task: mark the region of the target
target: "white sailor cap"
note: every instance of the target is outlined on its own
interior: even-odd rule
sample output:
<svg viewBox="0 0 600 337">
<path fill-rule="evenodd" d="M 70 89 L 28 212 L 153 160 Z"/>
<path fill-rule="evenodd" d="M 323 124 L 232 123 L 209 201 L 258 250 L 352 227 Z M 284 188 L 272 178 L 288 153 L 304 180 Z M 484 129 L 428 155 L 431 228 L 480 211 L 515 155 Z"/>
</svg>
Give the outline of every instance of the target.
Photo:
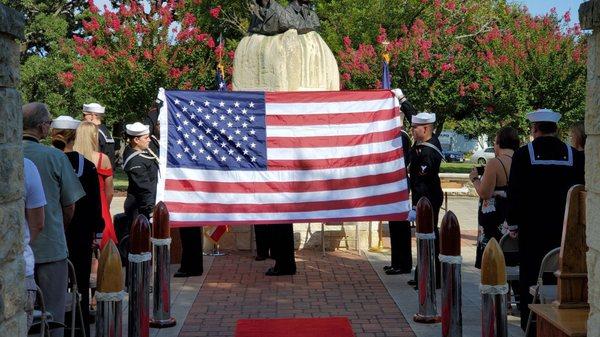
<svg viewBox="0 0 600 337">
<path fill-rule="evenodd" d="M 91 103 L 89 104 L 83 104 L 83 112 L 85 113 L 89 113 L 104 114 L 105 112 L 105 107 L 97 103 Z"/>
<path fill-rule="evenodd" d="M 528 113 L 526 117 L 531 122 L 549 122 L 556 123 L 560 120 L 561 116 L 560 113 L 553 111 L 549 109 L 538 109 L 538 110 L 531 112 Z"/>
<path fill-rule="evenodd" d="M 149 126 L 143 124 L 139 122 L 135 122 L 135 123 L 126 125 L 126 133 L 131 136 L 137 137 L 138 136 L 142 136 L 150 133 Z"/>
<path fill-rule="evenodd" d="M 73 129 L 71 130 L 77 129 L 80 123 L 80 121 L 75 119 L 70 116 L 60 116 L 55 119 L 51 122 L 51 127 L 57 129 Z"/>
<path fill-rule="evenodd" d="M 431 124 L 435 122 L 436 121 L 436 117 L 435 113 L 422 112 L 412 116 L 411 120 L 412 124 L 418 125 L 423 124 Z"/>
</svg>

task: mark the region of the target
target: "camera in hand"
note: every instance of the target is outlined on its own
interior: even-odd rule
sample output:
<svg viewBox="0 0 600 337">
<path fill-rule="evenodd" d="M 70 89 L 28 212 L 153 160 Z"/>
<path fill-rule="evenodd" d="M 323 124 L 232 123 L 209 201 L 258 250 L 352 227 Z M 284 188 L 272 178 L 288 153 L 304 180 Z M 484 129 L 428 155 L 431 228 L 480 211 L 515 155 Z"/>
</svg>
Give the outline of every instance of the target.
<svg viewBox="0 0 600 337">
<path fill-rule="evenodd" d="M 483 166 L 478 166 L 476 167 L 478 175 L 481 176 L 484 174 L 485 166 L 481 165 Z"/>
</svg>

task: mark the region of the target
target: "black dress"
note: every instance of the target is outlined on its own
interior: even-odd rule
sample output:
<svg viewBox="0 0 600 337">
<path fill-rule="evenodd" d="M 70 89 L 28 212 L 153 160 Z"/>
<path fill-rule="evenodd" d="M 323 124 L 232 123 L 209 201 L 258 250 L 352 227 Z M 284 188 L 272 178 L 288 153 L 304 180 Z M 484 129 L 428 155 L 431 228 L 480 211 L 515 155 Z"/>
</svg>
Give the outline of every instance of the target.
<svg viewBox="0 0 600 337">
<path fill-rule="evenodd" d="M 484 249 L 491 238 L 495 238 L 499 242 L 503 234 L 502 232 L 502 228 L 506 218 L 508 203 L 507 197 L 508 185 L 495 187 L 492 197 L 486 200 L 480 199 L 478 207 L 478 221 L 480 233 L 477 244 L 475 267 L 480 269 Z M 508 173 L 504 165 L 501 160 L 498 160 L 504 169 L 504 172 L 508 182 Z M 514 265 L 515 261 L 511 258 L 510 262 L 507 258 L 506 265 Z"/>
<path fill-rule="evenodd" d="M 96 232 L 102 232 L 104 225 L 104 221 L 102 215 L 98 176 L 95 165 L 77 152 L 70 152 L 65 154 L 70 162 L 86 194 L 86 195 L 77 201 L 75 205 L 75 211 L 71 222 L 67 227 L 65 232 L 69 254 L 69 259 L 73 264 L 75 271 L 78 289 L 81 294 L 81 306 L 83 317 L 86 336 L 90 336 L 89 326 L 90 322 L 89 311 L 89 282 L 91 270 L 92 246 L 93 237 Z M 80 323 L 79 319 L 76 319 L 76 336 L 81 336 Z"/>
</svg>

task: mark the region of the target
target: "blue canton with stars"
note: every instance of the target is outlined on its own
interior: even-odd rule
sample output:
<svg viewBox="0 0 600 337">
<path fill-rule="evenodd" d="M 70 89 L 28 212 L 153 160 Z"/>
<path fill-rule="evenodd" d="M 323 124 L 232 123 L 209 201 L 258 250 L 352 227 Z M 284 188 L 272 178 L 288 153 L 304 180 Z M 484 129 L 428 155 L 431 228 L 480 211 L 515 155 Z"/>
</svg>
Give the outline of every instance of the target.
<svg viewBox="0 0 600 337">
<path fill-rule="evenodd" d="M 266 141 L 265 110 L 265 97 L 263 92 L 184 91 L 166 91 L 166 102 L 168 110 L 168 137 L 167 166 L 172 167 L 223 170 L 267 170 Z"/>
</svg>

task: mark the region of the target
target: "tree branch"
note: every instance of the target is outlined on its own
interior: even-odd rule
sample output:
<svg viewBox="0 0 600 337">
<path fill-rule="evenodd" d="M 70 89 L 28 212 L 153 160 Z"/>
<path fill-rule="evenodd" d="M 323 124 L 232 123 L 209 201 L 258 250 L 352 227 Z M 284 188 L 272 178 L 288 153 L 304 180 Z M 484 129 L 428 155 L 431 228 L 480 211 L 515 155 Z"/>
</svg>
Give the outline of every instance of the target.
<svg viewBox="0 0 600 337">
<path fill-rule="evenodd" d="M 462 39 L 472 37 L 491 31 L 491 29 L 489 26 L 496 20 L 492 20 L 487 22 L 476 32 L 471 34 L 456 36 L 455 39 Z"/>
</svg>

